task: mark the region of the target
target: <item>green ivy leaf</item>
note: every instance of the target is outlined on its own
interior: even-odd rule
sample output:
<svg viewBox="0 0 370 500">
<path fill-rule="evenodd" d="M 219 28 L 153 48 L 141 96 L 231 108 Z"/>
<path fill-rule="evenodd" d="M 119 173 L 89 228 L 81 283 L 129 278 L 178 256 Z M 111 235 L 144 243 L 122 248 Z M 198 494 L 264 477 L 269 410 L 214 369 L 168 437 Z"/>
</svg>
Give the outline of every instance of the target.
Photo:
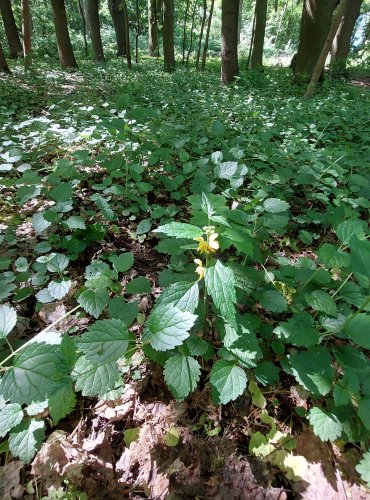
<svg viewBox="0 0 370 500">
<path fill-rule="evenodd" d="M 147 322 L 148 337 L 151 345 L 155 350 L 162 351 L 170 350 L 177 346 L 181 345 L 186 338 L 189 337 L 189 331 L 193 326 L 197 316 L 189 312 L 183 311 L 174 306 L 164 306 L 163 305 L 154 308 Z"/>
<path fill-rule="evenodd" d="M 9 334 L 16 324 L 17 318 L 16 310 L 14 308 L 4 305 L 0 305 L 0 339 L 5 337 Z"/>
<path fill-rule="evenodd" d="M 12 430 L 9 436 L 8 442 L 10 451 L 13 455 L 18 457 L 26 463 L 30 463 L 35 454 L 40 448 L 45 436 L 44 427 L 44 422 L 36 419 L 29 420 L 25 420 Z"/>
<path fill-rule="evenodd" d="M 335 415 L 327 411 L 317 407 L 313 407 L 309 413 L 309 417 L 310 423 L 313 427 L 314 433 L 323 441 L 334 441 L 340 437 L 342 433 L 342 424 Z"/>
<path fill-rule="evenodd" d="M 22 421 L 23 417 L 23 412 L 22 407 L 17 403 L 12 404 L 8 404 L 4 406 L 4 407 L 0 409 L 0 438 L 4 437 L 12 428 L 16 426 Z"/>
<path fill-rule="evenodd" d="M 161 295 L 157 300 L 157 305 L 167 305 L 172 304 L 181 310 L 190 312 L 194 313 L 198 306 L 199 300 L 199 290 L 198 283 L 180 282 L 176 282 L 163 291 Z"/>
<path fill-rule="evenodd" d="M 78 299 L 79 304 L 83 307 L 85 311 L 93 316 L 93 317 L 98 318 L 107 305 L 109 300 L 109 293 L 105 290 L 95 290 L 88 289 L 81 293 Z"/>
<path fill-rule="evenodd" d="M 370 451 L 369 451 L 364 454 L 362 459 L 356 467 L 355 467 L 357 472 L 361 475 L 361 479 L 365 482 L 366 482 L 368 487 L 370 487 Z"/>
<path fill-rule="evenodd" d="M 176 355 L 171 357 L 165 362 L 164 375 L 164 379 L 172 393 L 177 400 L 183 400 L 196 388 L 200 378 L 200 365 L 192 356 Z"/>
<path fill-rule="evenodd" d="M 128 253 L 123 253 L 119 255 L 112 258 L 113 267 L 119 272 L 125 272 L 131 268 L 133 266 L 134 262 L 134 256 L 132 252 L 126 252 Z"/>
<path fill-rule="evenodd" d="M 286 202 L 282 200 L 275 198 L 269 198 L 264 201 L 263 206 L 266 211 L 270 213 L 278 213 L 283 212 L 289 209 L 290 205 Z"/>
<path fill-rule="evenodd" d="M 76 390 L 81 392 L 83 396 L 92 396 L 103 395 L 108 391 L 113 389 L 117 386 L 122 384 L 122 376 L 115 361 L 97 365 L 88 360 L 85 356 L 81 356 L 77 361 L 72 375 L 76 383 Z"/>
<path fill-rule="evenodd" d="M 219 360 L 214 363 L 210 375 L 210 381 L 212 389 L 213 398 L 217 404 L 226 404 L 229 402 L 234 400 L 244 392 L 247 384 L 247 377 L 244 371 L 232 362 L 224 360 Z"/>
<path fill-rule="evenodd" d="M 196 226 L 190 224 L 184 223 L 172 222 L 159 227 L 152 232 L 157 233 L 161 233 L 166 235 L 170 237 L 181 238 L 192 239 L 196 237 L 200 237 L 204 234 L 202 230 Z"/>
<path fill-rule="evenodd" d="M 235 280 L 233 272 L 230 268 L 226 267 L 218 260 L 217 260 L 215 265 L 207 268 L 205 275 L 205 284 L 208 292 L 211 296 L 215 305 L 220 311 L 223 316 L 230 324 L 235 325 L 235 310 L 234 303 L 236 302 L 235 287 Z"/>
</svg>

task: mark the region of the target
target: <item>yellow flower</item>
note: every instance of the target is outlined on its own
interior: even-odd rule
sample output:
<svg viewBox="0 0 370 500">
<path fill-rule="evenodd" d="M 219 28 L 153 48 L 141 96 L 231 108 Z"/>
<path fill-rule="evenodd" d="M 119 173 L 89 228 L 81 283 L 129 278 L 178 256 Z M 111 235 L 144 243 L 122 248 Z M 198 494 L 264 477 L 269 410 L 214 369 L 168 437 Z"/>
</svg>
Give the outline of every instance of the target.
<svg viewBox="0 0 370 500">
<path fill-rule="evenodd" d="M 198 242 L 198 250 L 200 254 L 205 253 L 207 254 L 217 252 L 215 251 L 219 249 L 219 243 L 217 240 L 218 235 L 217 233 L 213 233 L 209 235 L 208 241 L 204 240 L 203 237 L 197 237 L 193 239 Z"/>
<path fill-rule="evenodd" d="M 205 269 L 201 260 L 199 259 L 194 259 L 194 263 L 197 264 L 197 267 L 195 271 L 199 276 L 199 280 L 200 279 L 204 278 L 205 274 Z"/>
</svg>

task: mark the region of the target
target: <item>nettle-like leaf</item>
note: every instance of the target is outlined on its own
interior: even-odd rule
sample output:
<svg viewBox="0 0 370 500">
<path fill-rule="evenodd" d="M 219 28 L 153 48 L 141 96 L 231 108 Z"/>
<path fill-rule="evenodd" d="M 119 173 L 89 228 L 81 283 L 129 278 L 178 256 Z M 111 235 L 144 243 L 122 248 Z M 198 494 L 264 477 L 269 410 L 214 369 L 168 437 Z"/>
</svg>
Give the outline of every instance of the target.
<svg viewBox="0 0 370 500">
<path fill-rule="evenodd" d="M 157 300 L 157 305 L 167 305 L 172 304 L 181 310 L 190 312 L 194 313 L 198 306 L 199 300 L 199 288 L 198 283 L 180 282 L 176 282 L 164 290 L 161 295 Z"/>
<path fill-rule="evenodd" d="M 23 417 L 23 412 L 22 407 L 17 403 L 12 404 L 8 404 L 4 406 L 4 407 L 0 409 L 0 438 L 4 437 L 12 428 L 16 426 L 22 421 Z"/>
<path fill-rule="evenodd" d="M 217 260 L 215 265 L 207 268 L 205 275 L 205 284 L 208 292 L 211 296 L 215 305 L 220 311 L 222 315 L 230 324 L 235 325 L 235 309 L 234 305 L 236 301 L 235 287 L 235 278 L 232 270 L 221 263 L 221 261 Z"/>
<path fill-rule="evenodd" d="M 342 433 L 342 425 L 337 416 L 327 411 L 317 407 L 313 407 L 309 413 L 309 419 L 311 424 L 313 428 L 314 433 L 323 441 L 334 441 L 340 437 Z"/>
<path fill-rule="evenodd" d="M 366 397 L 360 400 L 358 407 L 358 415 L 363 424 L 366 428 L 366 429 L 370 430 L 370 417 L 369 419 L 370 413 L 370 397 Z"/>
<path fill-rule="evenodd" d="M 63 224 L 64 224 L 69 228 L 72 230 L 77 229 L 85 229 L 86 227 L 83 217 L 74 215 L 65 220 Z"/>
<path fill-rule="evenodd" d="M 158 227 L 158 228 L 153 231 L 155 233 L 159 233 L 164 234 L 170 237 L 191 239 L 202 236 L 204 232 L 196 226 L 185 223 L 173 222 Z"/>
<path fill-rule="evenodd" d="M 226 404 L 229 402 L 234 400 L 242 394 L 246 388 L 247 382 L 247 377 L 243 369 L 237 366 L 232 362 L 224 360 L 219 360 L 214 363 L 210 375 L 210 381 L 212 389 L 212 396 L 216 404 Z"/>
<path fill-rule="evenodd" d="M 276 290 L 267 290 L 261 293 L 256 294 L 258 298 L 261 305 L 267 310 L 273 312 L 280 313 L 287 310 L 288 306 L 287 300 L 285 298 L 281 293 Z"/>
<path fill-rule="evenodd" d="M 370 350 L 370 315 L 364 313 L 360 313 L 350 319 L 344 329 L 344 333 L 351 339 L 356 343 L 365 348 Z"/>
<path fill-rule="evenodd" d="M 83 307 L 85 311 L 92 315 L 93 317 L 98 318 L 107 305 L 109 300 L 109 293 L 105 290 L 95 290 L 87 289 L 81 293 L 78 299 L 79 304 Z"/>
<path fill-rule="evenodd" d="M 134 256 L 132 252 L 126 252 L 112 258 L 113 267 L 119 272 L 125 272 L 131 268 L 133 266 L 134 262 Z"/>
<path fill-rule="evenodd" d="M 364 482 L 366 482 L 367 486 L 370 487 L 370 451 L 369 451 L 364 454 L 362 459 L 356 467 L 356 471 L 360 474 L 361 478 Z"/>
<path fill-rule="evenodd" d="M 184 355 L 171 356 L 165 363 L 164 374 L 164 379 L 172 393 L 177 400 L 183 400 L 196 388 L 200 378 L 200 365 L 193 357 Z"/>
<path fill-rule="evenodd" d="M 62 273 L 69 263 L 69 258 L 63 254 L 55 254 L 51 260 L 47 262 L 47 268 L 49 272 Z"/>
<path fill-rule="evenodd" d="M 54 280 L 50 282 L 47 288 L 47 289 L 49 293 L 53 299 L 61 300 L 69 291 L 72 285 L 72 281 L 68 279 L 61 279 L 57 280 Z"/>
<path fill-rule="evenodd" d="M 14 308 L 4 305 L 0 305 L 0 339 L 5 337 L 9 334 L 16 324 L 17 318 L 16 310 Z"/>
<path fill-rule="evenodd" d="M 311 306 L 314 310 L 325 313 L 331 316 L 335 316 L 337 309 L 336 305 L 332 297 L 326 292 L 322 290 L 315 290 L 310 294 L 306 296 L 306 300 L 309 306 Z"/>
<path fill-rule="evenodd" d="M 84 353 L 87 359 L 93 363 L 105 363 L 109 361 L 115 361 L 125 354 L 130 344 L 135 342 L 135 335 L 129 331 L 123 322 L 117 319 L 104 320 L 97 321 L 77 340 L 76 344 L 80 351 Z"/>
<path fill-rule="evenodd" d="M 289 209 L 290 205 L 286 202 L 282 200 L 275 198 L 267 198 L 263 203 L 263 207 L 267 212 L 272 213 L 278 213 L 283 212 Z"/>
<path fill-rule="evenodd" d="M 349 246 L 351 250 L 352 256 L 352 267 L 354 271 L 362 274 L 370 279 L 370 264 L 369 266 L 370 258 L 370 242 L 367 240 L 361 240 L 356 237 L 351 239 Z"/>
<path fill-rule="evenodd" d="M 215 176 L 221 179 L 231 179 L 237 171 L 238 167 L 238 163 L 237 162 L 227 161 L 216 165 L 214 171 Z"/>
<path fill-rule="evenodd" d="M 45 425 L 43 421 L 34 419 L 22 421 L 18 426 L 13 429 L 9 436 L 8 442 L 10 451 L 13 455 L 18 457 L 26 463 L 30 463 L 35 454 L 40 448 L 45 436 L 45 433 L 44 429 Z"/>
<path fill-rule="evenodd" d="M 145 335 L 145 339 L 148 339 L 153 349 L 160 351 L 164 351 L 172 349 L 177 346 L 181 345 L 185 339 L 189 337 L 189 332 L 193 325 L 197 317 L 197 316 L 189 312 L 180 310 L 180 309 L 170 304 L 169 306 L 165 305 L 161 305 L 154 308 L 146 324 L 147 331 Z"/>
<path fill-rule="evenodd" d="M 283 342 L 292 344 L 293 345 L 301 347 L 309 347 L 318 343 L 320 338 L 319 332 L 313 328 L 311 315 L 304 313 L 297 313 L 286 322 L 280 323 L 274 330 L 275 335 Z"/>
<path fill-rule="evenodd" d="M 75 393 L 73 386 L 71 377 L 67 376 L 55 385 L 48 395 L 48 401 L 50 414 L 54 425 L 55 425 L 63 418 L 72 412 L 75 406 L 77 401 Z"/>
<path fill-rule="evenodd" d="M 130 294 L 145 293 L 150 293 L 152 287 L 151 283 L 149 279 L 142 276 L 138 276 L 140 277 L 135 278 L 126 285 L 126 292 Z"/>
<path fill-rule="evenodd" d="M 98 365 L 88 360 L 86 356 L 81 356 L 76 363 L 72 375 L 75 381 L 76 390 L 81 392 L 83 396 L 100 396 L 122 384 L 121 374 L 115 361 L 107 361 L 106 363 Z"/>
<path fill-rule="evenodd" d="M 109 301 L 109 313 L 112 318 L 122 320 L 126 327 L 129 327 L 137 317 L 139 313 L 138 305 L 137 301 L 130 302 L 126 302 L 122 297 L 117 296 Z"/>
<path fill-rule="evenodd" d="M 40 235 L 43 234 L 46 229 L 51 226 L 52 223 L 44 218 L 44 212 L 40 212 L 35 214 L 32 216 L 32 225 L 36 232 L 36 233 Z"/>
<path fill-rule="evenodd" d="M 340 223 L 337 228 L 336 233 L 339 239 L 342 243 L 347 245 L 355 236 L 358 240 L 362 240 L 365 236 L 364 227 L 364 221 L 357 219 L 349 219 L 351 220 L 346 220 Z"/>
</svg>

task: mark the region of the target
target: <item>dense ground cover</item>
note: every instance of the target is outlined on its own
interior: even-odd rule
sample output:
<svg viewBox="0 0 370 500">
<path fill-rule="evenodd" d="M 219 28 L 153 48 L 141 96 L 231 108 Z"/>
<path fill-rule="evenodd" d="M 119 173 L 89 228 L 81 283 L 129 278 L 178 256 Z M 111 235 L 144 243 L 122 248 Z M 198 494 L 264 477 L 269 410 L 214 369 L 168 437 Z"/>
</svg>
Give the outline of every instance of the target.
<svg viewBox="0 0 370 500">
<path fill-rule="evenodd" d="M 188 426 L 201 435 L 229 435 L 237 441 L 248 435 L 249 452 L 272 464 L 290 479 L 297 477 L 301 461 L 292 459 L 296 436 L 310 423 L 315 434 L 325 441 L 351 443 L 365 452 L 357 471 L 369 482 L 369 424 L 370 400 L 369 281 L 370 135 L 369 89 L 344 83 L 325 82 L 311 102 L 301 99 L 305 89 L 291 87 L 291 76 L 285 68 L 267 69 L 262 73 L 245 73 L 233 87 L 220 86 L 218 68 L 202 74 L 180 69 L 173 75 L 162 74 L 156 61 L 127 73 L 119 60 L 104 66 L 85 66 L 76 74 L 46 69 L 25 75 L 19 71 L 0 79 L 1 284 L 0 288 L 3 371 L 0 434 L 7 437 L 11 453 L 30 463 L 46 432 L 73 411 L 78 397 L 120 400 L 127 382 L 150 380 L 149 394 L 189 401 Z M 148 368 L 146 359 L 164 367 L 164 380 L 153 364 Z M 240 415 L 246 418 L 240 432 Z"/>
</svg>

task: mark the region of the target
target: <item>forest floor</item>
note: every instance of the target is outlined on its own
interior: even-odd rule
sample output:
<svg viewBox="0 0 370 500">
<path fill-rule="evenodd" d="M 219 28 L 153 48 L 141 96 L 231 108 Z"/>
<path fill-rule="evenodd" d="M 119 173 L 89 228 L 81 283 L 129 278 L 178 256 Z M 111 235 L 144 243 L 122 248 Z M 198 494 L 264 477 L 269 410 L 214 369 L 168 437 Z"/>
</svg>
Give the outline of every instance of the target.
<svg viewBox="0 0 370 500">
<path fill-rule="evenodd" d="M 64 73 L 44 67 L 28 76 L 18 69 L 10 76 L 0 76 L 0 155 L 4 162 L 0 168 L 11 163 L 10 156 L 20 154 L 19 166 L 31 164 L 41 176 L 73 163 L 87 174 L 76 189 L 79 194 L 79 215 L 101 218 L 109 230 L 103 239 L 94 241 L 72 265 L 73 288 L 62 301 L 38 304 L 32 291 L 14 301 L 20 318 L 12 339 L 21 343 L 57 320 L 59 331 L 84 332 L 92 319 L 79 313 L 66 319 L 65 314 L 77 304 L 72 295 L 80 285 L 84 269 L 92 260 L 113 250 L 134 252 L 135 265 L 125 278 L 126 282 L 139 276 L 149 279 L 151 292 L 132 293 L 140 311 L 132 329 L 139 332 L 167 278 L 166 267 L 171 258 L 156 249 L 157 239 L 150 232 L 164 216 L 171 218 L 188 217 L 186 197 L 201 192 L 203 179 L 192 175 L 208 152 L 224 148 L 246 148 L 246 162 L 256 168 L 258 174 L 251 189 L 247 182 L 243 194 L 266 189 L 271 197 L 279 198 L 286 187 L 277 178 L 270 184 L 272 167 L 280 168 L 281 178 L 307 159 L 321 163 L 326 148 L 332 147 L 338 156 L 347 155 L 349 161 L 364 163 L 370 158 L 365 146 L 369 140 L 369 76 L 356 78 L 347 83 L 325 83 L 311 103 L 302 102 L 302 89 L 291 88 L 288 70 L 266 70 L 264 74 L 246 75 L 233 87 L 222 88 L 215 73 L 198 74 L 181 70 L 173 75 L 163 75 L 152 62 L 150 69 L 135 68 L 130 75 L 115 62 L 106 67 L 87 67 L 78 72 Z M 128 377 L 123 394 L 112 400 L 78 396 L 76 408 L 54 428 L 49 426 L 46 440 L 29 466 L 3 452 L 0 473 L 0 497 L 5 500 L 13 498 L 119 499 L 281 499 L 370 499 L 370 494 L 354 469 L 362 454 L 358 446 L 322 442 L 295 411 L 295 407 L 307 408 L 309 397 L 293 379 L 286 377 L 275 387 L 262 391 L 267 405 L 279 429 L 295 437 L 295 455 L 301 458 L 300 467 L 289 472 L 251 455 L 248 446 L 250 435 L 270 428 L 260 420 L 261 410 L 248 392 L 237 400 L 224 406 L 213 405 L 208 388 L 200 387 L 183 402 L 175 402 L 164 384 L 162 369 L 138 356 L 133 376 Z M 5 240 L 7 256 L 33 259 L 35 246 L 42 240 L 30 222 L 33 214 L 48 207 L 48 200 L 34 196 L 18 198 L 16 207 L 12 202 L 14 194 L 8 185 L 1 200 L 0 215 L 1 230 L 14 227 L 17 241 Z M 101 202 L 96 216 L 96 195 L 107 189 L 104 166 L 121 154 L 136 172 L 123 183 L 124 200 L 112 208 L 119 218 L 111 217 L 110 208 Z M 156 166 L 163 162 L 179 164 L 185 175 L 176 172 L 156 177 Z M 281 252 L 290 256 L 303 251 L 297 242 L 284 240 L 276 244 Z M 307 205 L 316 213 L 326 210 L 329 203 L 323 195 Z M 138 222 L 150 218 L 149 230 L 138 231 Z M 143 164 L 149 171 L 141 176 Z"/>
</svg>

